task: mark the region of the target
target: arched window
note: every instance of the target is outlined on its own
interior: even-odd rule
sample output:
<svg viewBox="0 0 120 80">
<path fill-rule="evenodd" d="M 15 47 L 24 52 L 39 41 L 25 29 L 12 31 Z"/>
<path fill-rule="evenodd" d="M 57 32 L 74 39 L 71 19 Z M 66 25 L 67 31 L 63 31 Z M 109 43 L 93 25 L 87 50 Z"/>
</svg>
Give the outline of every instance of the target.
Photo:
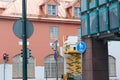
<svg viewBox="0 0 120 80">
<path fill-rule="evenodd" d="M 116 77 L 116 61 L 115 57 L 114 57 L 110 55 L 109 56 L 109 77 Z"/>
<path fill-rule="evenodd" d="M 22 59 L 21 54 L 19 54 L 13 57 L 12 73 L 12 77 L 15 79 L 21 79 L 23 75 L 22 74 Z M 33 57 L 30 57 L 28 60 L 27 68 L 28 70 L 28 75 L 27 73 L 28 78 L 35 78 L 35 62 L 33 61 L 35 61 Z"/>
<path fill-rule="evenodd" d="M 56 62 L 54 58 L 54 55 L 50 55 L 46 57 L 45 60 L 45 76 L 48 77 L 52 77 L 52 78 L 56 77 Z M 59 56 L 58 59 L 58 77 L 62 77 L 60 76 L 64 74 L 64 58 L 61 56 Z"/>
</svg>

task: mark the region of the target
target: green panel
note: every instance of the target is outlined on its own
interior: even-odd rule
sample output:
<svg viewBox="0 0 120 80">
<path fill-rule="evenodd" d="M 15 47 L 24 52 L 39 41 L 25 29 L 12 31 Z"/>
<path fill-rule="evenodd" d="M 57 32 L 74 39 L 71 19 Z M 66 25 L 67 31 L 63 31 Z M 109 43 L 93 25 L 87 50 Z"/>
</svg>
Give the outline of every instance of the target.
<svg viewBox="0 0 120 80">
<path fill-rule="evenodd" d="M 113 1 L 118 1 L 116 0 L 109 0 L 110 2 Z"/>
<path fill-rule="evenodd" d="M 98 18 L 97 14 L 98 14 L 96 10 L 95 12 L 91 12 L 89 16 L 89 20 L 90 24 L 89 23 L 90 28 L 89 26 L 90 32 L 90 34 L 94 34 L 98 33 Z"/>
<path fill-rule="evenodd" d="M 91 9 L 97 7 L 97 0 L 91 0 L 91 2 L 89 2 L 89 9 Z"/>
<path fill-rule="evenodd" d="M 99 31 L 102 32 L 108 31 L 108 9 L 107 8 L 103 8 L 99 10 Z"/>
<path fill-rule="evenodd" d="M 110 22 L 109 20 L 110 24 L 110 28 L 111 30 L 116 29 L 120 27 L 119 24 L 119 3 L 116 3 L 112 4 L 109 8 L 109 18 Z"/>
<path fill-rule="evenodd" d="M 88 14 L 84 14 L 86 15 L 81 16 L 81 24 L 82 32 L 82 36 L 87 36 L 88 34 Z"/>
<path fill-rule="evenodd" d="M 107 0 L 99 0 L 99 5 L 102 5 L 107 3 L 109 1 Z"/>
<path fill-rule="evenodd" d="M 88 9 L 88 0 L 81 0 L 81 12 L 87 11 Z"/>
</svg>

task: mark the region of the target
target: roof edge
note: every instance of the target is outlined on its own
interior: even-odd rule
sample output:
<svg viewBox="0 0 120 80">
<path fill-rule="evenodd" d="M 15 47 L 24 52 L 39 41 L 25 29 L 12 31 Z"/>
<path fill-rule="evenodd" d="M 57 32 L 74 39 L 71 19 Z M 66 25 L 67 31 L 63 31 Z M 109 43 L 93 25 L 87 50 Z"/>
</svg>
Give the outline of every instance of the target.
<svg viewBox="0 0 120 80">
<path fill-rule="evenodd" d="M 56 22 L 54 23 L 60 23 L 73 24 L 77 24 L 77 25 L 82 23 L 79 22 L 82 22 L 78 19 L 74 20 L 76 19 L 65 19 L 53 18 L 55 19 L 48 18 L 44 18 L 40 17 L 42 18 L 26 18 L 32 21 L 36 21 L 47 22 L 54 22 L 52 23 Z M 22 17 L 17 17 L 5 16 L 1 16 L 0 14 L 0 19 L 7 19 L 12 20 L 16 20 Z"/>
</svg>

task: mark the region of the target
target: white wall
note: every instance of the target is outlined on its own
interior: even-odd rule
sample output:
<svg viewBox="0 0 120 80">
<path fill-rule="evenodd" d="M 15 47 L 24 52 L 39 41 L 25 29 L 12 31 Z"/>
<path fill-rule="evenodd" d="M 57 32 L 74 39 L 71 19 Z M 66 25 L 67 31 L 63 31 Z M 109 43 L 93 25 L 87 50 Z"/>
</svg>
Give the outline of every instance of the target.
<svg viewBox="0 0 120 80">
<path fill-rule="evenodd" d="M 115 57 L 116 59 L 116 68 L 118 80 L 120 80 L 120 41 L 112 41 L 108 42 L 109 55 L 111 55 Z"/>
<path fill-rule="evenodd" d="M 13 80 L 11 79 L 12 77 L 12 72 L 11 74 L 12 70 L 12 66 L 8 64 L 6 64 L 5 67 L 5 80 Z M 0 80 L 4 80 L 4 64 L 0 64 Z"/>
<path fill-rule="evenodd" d="M 30 80 L 46 80 L 46 77 L 45 79 L 44 76 L 44 66 L 36 66 L 35 69 L 35 79 L 27 79 Z M 5 69 L 5 80 L 23 80 L 21 79 L 12 79 L 12 65 L 10 64 L 6 64 Z M 4 64 L 0 64 L 0 80 L 4 80 Z M 48 78 L 47 80 L 56 80 L 56 78 Z M 59 78 L 59 80 L 60 80 L 60 79 Z"/>
</svg>

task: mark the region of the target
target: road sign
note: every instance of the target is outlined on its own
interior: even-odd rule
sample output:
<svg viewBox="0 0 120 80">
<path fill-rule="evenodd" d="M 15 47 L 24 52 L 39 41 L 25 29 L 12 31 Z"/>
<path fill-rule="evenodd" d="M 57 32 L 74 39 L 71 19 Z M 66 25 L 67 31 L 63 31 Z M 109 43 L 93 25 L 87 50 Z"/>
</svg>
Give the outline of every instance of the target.
<svg viewBox="0 0 120 80">
<path fill-rule="evenodd" d="M 57 47 L 58 41 L 56 39 L 56 41 L 52 43 L 52 49 L 55 51 L 57 51 Z"/>
<path fill-rule="evenodd" d="M 86 43 L 84 42 L 79 42 L 76 47 L 77 51 L 82 54 L 83 53 L 85 52 L 86 48 Z"/>
<path fill-rule="evenodd" d="M 20 19 L 16 21 L 13 26 L 13 31 L 16 36 L 21 39 L 22 39 L 22 19 Z M 34 29 L 33 26 L 31 22 L 27 20 L 26 23 L 26 29 L 27 31 L 26 32 L 27 36 L 26 34 L 28 40 L 29 37 L 30 38 L 33 33 Z"/>
<path fill-rule="evenodd" d="M 56 61 L 59 56 L 58 52 L 56 51 L 54 54 L 54 58 Z"/>
</svg>

